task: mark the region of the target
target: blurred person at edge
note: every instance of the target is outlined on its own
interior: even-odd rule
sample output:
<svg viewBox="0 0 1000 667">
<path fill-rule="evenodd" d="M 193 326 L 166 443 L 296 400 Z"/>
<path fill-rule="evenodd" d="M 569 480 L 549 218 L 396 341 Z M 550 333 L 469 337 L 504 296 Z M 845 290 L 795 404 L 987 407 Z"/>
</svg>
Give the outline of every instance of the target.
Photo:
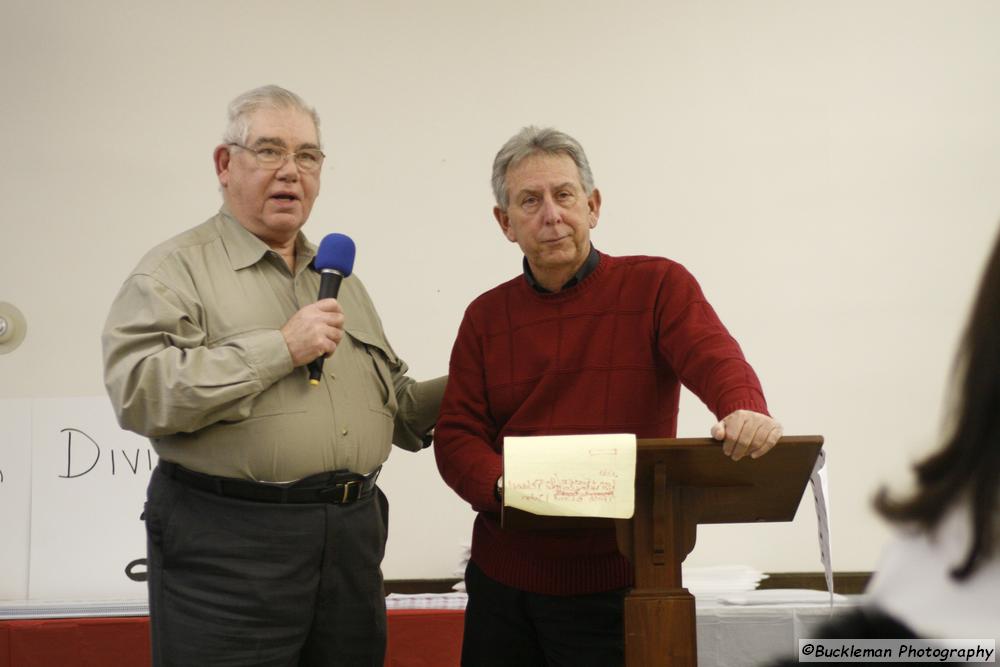
<svg viewBox="0 0 1000 667">
<path fill-rule="evenodd" d="M 900 535 L 886 547 L 867 588 L 865 605 L 821 626 L 813 638 L 834 639 L 992 639 L 1000 646 L 1000 555 L 997 550 L 1000 533 L 1000 240 L 998 236 L 990 256 L 957 353 L 953 373 L 952 393 L 943 446 L 915 465 L 916 489 L 909 497 L 893 498 L 884 487 L 875 498 L 875 507 L 882 516 L 900 527 Z M 799 665 L 799 660 L 791 658 L 772 663 L 773 667 Z"/>
</svg>

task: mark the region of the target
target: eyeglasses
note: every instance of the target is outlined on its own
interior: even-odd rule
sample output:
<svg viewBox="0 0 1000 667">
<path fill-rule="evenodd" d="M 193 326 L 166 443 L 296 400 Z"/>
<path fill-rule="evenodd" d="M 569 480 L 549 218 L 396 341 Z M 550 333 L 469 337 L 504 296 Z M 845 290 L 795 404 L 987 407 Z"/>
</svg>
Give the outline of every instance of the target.
<svg viewBox="0 0 1000 667">
<path fill-rule="evenodd" d="M 235 142 L 231 142 L 227 145 L 241 148 L 253 154 L 259 166 L 266 169 L 277 169 L 284 165 L 288 158 L 292 157 L 297 167 L 304 172 L 314 172 L 320 169 L 326 155 L 319 149 L 304 149 L 293 152 L 289 152 L 274 146 L 266 146 L 259 148 L 251 148 Z"/>
</svg>

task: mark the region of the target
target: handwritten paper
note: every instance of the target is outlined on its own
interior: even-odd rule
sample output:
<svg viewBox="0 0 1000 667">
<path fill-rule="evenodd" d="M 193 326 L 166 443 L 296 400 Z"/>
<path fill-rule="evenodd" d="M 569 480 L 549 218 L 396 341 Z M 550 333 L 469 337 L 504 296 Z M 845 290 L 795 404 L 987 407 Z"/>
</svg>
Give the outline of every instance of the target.
<svg viewBox="0 0 1000 667">
<path fill-rule="evenodd" d="M 147 586 L 126 574 L 131 562 L 146 556 L 146 533 L 141 516 L 146 487 L 157 460 L 147 439 L 119 428 L 109 401 L 104 396 L 32 400 L 30 547 L 28 599 L 34 600 L 69 599 L 95 601 L 111 599 L 145 599 Z"/>
<path fill-rule="evenodd" d="M 506 506 L 541 515 L 555 516 L 618 518 L 630 518 L 634 510 L 634 487 L 636 452 L 636 437 L 632 434 L 611 434 L 607 435 L 592 435 L 508 437 L 504 441 L 504 502 Z"/>
</svg>

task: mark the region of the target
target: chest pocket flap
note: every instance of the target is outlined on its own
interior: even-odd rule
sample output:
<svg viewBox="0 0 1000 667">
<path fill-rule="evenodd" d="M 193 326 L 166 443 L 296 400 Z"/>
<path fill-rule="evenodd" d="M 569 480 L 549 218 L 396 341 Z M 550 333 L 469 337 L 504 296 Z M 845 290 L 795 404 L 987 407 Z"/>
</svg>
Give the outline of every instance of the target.
<svg viewBox="0 0 1000 667">
<path fill-rule="evenodd" d="M 345 332 L 356 349 L 355 360 L 358 365 L 357 370 L 361 378 L 374 375 L 375 382 L 362 382 L 365 386 L 357 388 L 367 396 L 368 408 L 395 417 L 398 407 L 393 378 L 393 369 L 398 369 L 400 362 L 383 336 L 364 330 L 345 328 Z"/>
</svg>

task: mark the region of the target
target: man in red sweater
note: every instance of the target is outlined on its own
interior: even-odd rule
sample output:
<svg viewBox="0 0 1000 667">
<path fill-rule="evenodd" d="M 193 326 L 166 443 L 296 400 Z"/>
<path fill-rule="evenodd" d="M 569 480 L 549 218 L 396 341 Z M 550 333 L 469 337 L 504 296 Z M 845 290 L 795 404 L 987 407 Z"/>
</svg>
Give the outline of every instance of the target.
<svg viewBox="0 0 1000 667">
<path fill-rule="evenodd" d="M 781 436 L 781 426 L 770 417 L 758 378 L 688 272 L 680 264 L 658 257 L 612 257 L 595 250 L 589 236 L 597 223 L 602 200 L 579 142 L 557 130 L 527 127 L 510 139 L 497 154 L 493 165 L 494 214 L 506 239 L 518 244 L 524 255 L 523 273 L 478 297 L 467 309 L 452 351 L 448 384 L 435 433 L 435 456 L 443 479 L 477 511 L 466 578 L 468 593 L 462 663 L 465 667 L 610 666 L 623 664 L 623 597 L 632 583 L 630 563 L 618 552 L 614 530 L 547 533 L 503 530 L 500 526 L 502 451 L 506 436 L 631 433 L 640 438 L 675 437 L 681 382 L 698 396 L 720 420 L 711 429 L 726 456 L 756 458 L 766 453 Z"/>
</svg>

